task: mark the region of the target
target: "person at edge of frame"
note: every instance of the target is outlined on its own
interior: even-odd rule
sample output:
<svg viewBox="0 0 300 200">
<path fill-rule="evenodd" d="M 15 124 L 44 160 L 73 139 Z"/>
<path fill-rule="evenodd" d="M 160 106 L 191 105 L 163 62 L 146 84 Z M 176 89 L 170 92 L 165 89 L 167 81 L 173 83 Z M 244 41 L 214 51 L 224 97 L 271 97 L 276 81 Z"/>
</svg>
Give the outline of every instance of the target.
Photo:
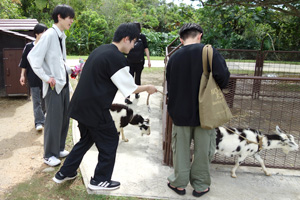
<svg viewBox="0 0 300 200">
<path fill-rule="evenodd" d="M 144 51 L 146 55 L 148 62 L 148 67 L 150 68 L 151 66 L 150 55 L 147 41 L 146 36 L 142 33 L 141 32 L 141 27 L 140 23 L 136 22 L 134 22 L 137 26 L 140 32 L 139 38 L 135 44 L 134 48 L 130 51 L 127 57 L 128 64 L 130 68 L 130 74 L 135 78 L 135 82 L 137 85 L 141 85 L 141 75 L 144 68 L 145 61 L 144 56 Z M 125 98 L 125 103 L 128 104 L 132 104 L 132 101 L 130 101 L 130 96 L 129 96 Z M 135 97 L 137 99 L 141 96 L 137 93 L 136 92 Z"/>
<path fill-rule="evenodd" d="M 28 54 L 32 49 L 38 42 L 44 32 L 48 29 L 47 26 L 41 23 L 37 23 L 39 24 L 36 24 L 33 30 L 34 35 L 36 39 L 35 41 L 26 44 L 26 45 L 23 51 L 22 58 L 20 62 L 19 67 L 23 69 L 21 69 L 20 83 L 23 87 L 24 86 L 27 78 L 29 85 L 30 89 L 30 93 L 32 98 L 33 105 L 34 121 L 36 131 L 42 131 L 44 127 L 46 110 L 45 109 L 45 103 L 43 98 L 42 97 L 42 82 L 40 78 L 34 73 L 28 61 L 27 56 Z M 26 77 L 25 79 L 25 75 L 26 73 Z"/>
</svg>

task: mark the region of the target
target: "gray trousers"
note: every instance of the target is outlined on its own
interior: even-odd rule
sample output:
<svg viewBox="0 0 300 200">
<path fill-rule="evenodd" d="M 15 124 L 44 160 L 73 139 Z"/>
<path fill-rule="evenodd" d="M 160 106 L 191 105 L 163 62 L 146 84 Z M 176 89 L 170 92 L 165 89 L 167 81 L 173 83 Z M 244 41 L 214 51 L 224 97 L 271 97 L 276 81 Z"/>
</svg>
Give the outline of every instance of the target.
<svg viewBox="0 0 300 200">
<path fill-rule="evenodd" d="M 65 146 L 65 143 L 68 131 L 69 125 L 69 118 L 67 114 L 67 110 L 69 105 L 69 87 L 63 88 L 59 95 L 57 94 L 55 88 L 53 91 L 50 86 L 47 93 L 45 97 L 45 102 L 47 114 L 46 117 L 44 129 L 44 158 L 48 158 L 52 156 L 59 158 L 59 152 L 64 150 Z"/>
<path fill-rule="evenodd" d="M 44 125 L 45 121 L 44 113 L 43 108 L 44 101 L 41 96 L 41 89 L 38 87 L 30 87 L 31 94 L 33 105 L 34 116 L 34 120 L 35 126 L 39 124 Z"/>
<path fill-rule="evenodd" d="M 173 186 L 181 188 L 185 188 L 190 181 L 191 186 L 197 191 L 203 191 L 209 187 L 211 183 L 210 172 L 209 167 L 215 151 L 216 143 L 216 134 L 215 130 L 208 130 L 202 129 L 199 125 L 198 127 L 178 126 L 174 125 L 172 133 L 172 139 L 173 161 L 174 173 L 168 177 L 169 183 Z M 194 158 L 192 164 L 190 160 L 191 156 L 190 149 L 192 138 L 194 141 Z"/>
</svg>

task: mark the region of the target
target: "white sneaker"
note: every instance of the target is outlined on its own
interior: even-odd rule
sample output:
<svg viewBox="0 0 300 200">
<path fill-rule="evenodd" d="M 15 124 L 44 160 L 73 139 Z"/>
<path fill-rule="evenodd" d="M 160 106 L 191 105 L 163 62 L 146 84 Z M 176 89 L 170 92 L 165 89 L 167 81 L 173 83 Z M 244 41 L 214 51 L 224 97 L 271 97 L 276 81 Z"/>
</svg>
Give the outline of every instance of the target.
<svg viewBox="0 0 300 200">
<path fill-rule="evenodd" d="M 51 158 L 44 158 L 44 163 L 45 163 L 50 166 L 56 166 L 60 164 L 61 162 L 59 159 L 54 156 L 49 157 Z"/>
<path fill-rule="evenodd" d="M 36 131 L 42 131 L 43 130 L 43 126 L 41 124 L 37 124 L 36 127 Z"/>
<path fill-rule="evenodd" d="M 60 150 L 59 157 L 61 158 L 66 157 L 69 153 L 69 151 L 65 150 L 61 151 Z"/>
</svg>

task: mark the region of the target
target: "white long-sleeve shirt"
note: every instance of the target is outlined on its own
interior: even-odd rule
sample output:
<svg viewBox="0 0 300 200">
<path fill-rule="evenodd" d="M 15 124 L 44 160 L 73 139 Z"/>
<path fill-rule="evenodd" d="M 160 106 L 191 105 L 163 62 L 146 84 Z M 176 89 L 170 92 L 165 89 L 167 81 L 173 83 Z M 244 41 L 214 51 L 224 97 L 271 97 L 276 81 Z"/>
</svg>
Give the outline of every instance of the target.
<svg viewBox="0 0 300 200">
<path fill-rule="evenodd" d="M 53 28 L 49 28 L 42 36 L 39 41 L 30 52 L 27 57 L 28 60 L 33 70 L 36 74 L 43 82 L 43 97 L 45 97 L 47 93 L 49 87 L 49 83 L 47 83 L 52 76 L 56 82 L 55 89 L 58 94 L 60 93 L 66 83 L 66 70 L 69 75 L 71 72 L 71 68 L 65 64 L 66 57 L 66 53 L 65 42 L 66 37 L 65 33 L 61 31 L 54 23 Z M 60 43 L 58 37 L 62 38 L 63 53 L 62 54 Z"/>
</svg>

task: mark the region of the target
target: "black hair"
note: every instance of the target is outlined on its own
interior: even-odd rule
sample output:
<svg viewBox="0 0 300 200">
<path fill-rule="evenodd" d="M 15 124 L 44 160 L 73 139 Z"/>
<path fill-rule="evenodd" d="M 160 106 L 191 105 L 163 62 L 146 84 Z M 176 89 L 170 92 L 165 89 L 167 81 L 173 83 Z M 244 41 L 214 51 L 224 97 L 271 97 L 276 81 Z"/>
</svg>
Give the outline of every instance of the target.
<svg viewBox="0 0 300 200">
<path fill-rule="evenodd" d="M 140 33 L 136 24 L 132 23 L 124 23 L 120 25 L 119 26 L 115 32 L 114 34 L 113 41 L 114 42 L 119 42 L 124 38 L 128 36 L 130 41 L 132 41 L 134 39 L 138 39 L 139 37 L 139 33 Z"/>
<path fill-rule="evenodd" d="M 190 37 L 194 38 L 195 37 L 200 33 L 202 33 L 201 39 L 203 36 L 203 30 L 200 25 L 193 23 L 186 23 L 188 24 L 184 24 L 181 28 L 179 32 L 180 38 L 183 40 L 185 40 Z"/>
<path fill-rule="evenodd" d="M 138 28 L 141 33 L 141 26 L 139 22 L 134 22 L 134 23 Z"/>
<path fill-rule="evenodd" d="M 54 21 L 54 23 L 58 23 L 58 16 L 59 14 L 61 18 L 66 19 L 64 18 L 69 17 L 73 19 L 75 17 L 75 13 L 72 7 L 68 5 L 64 4 L 60 4 L 62 5 L 57 5 L 54 9 L 52 14 L 52 18 Z"/>
<path fill-rule="evenodd" d="M 39 24 L 36 24 L 33 30 L 34 35 L 36 38 L 36 34 L 38 34 L 42 33 L 48 29 L 46 25 L 41 23 L 37 23 Z"/>
</svg>

